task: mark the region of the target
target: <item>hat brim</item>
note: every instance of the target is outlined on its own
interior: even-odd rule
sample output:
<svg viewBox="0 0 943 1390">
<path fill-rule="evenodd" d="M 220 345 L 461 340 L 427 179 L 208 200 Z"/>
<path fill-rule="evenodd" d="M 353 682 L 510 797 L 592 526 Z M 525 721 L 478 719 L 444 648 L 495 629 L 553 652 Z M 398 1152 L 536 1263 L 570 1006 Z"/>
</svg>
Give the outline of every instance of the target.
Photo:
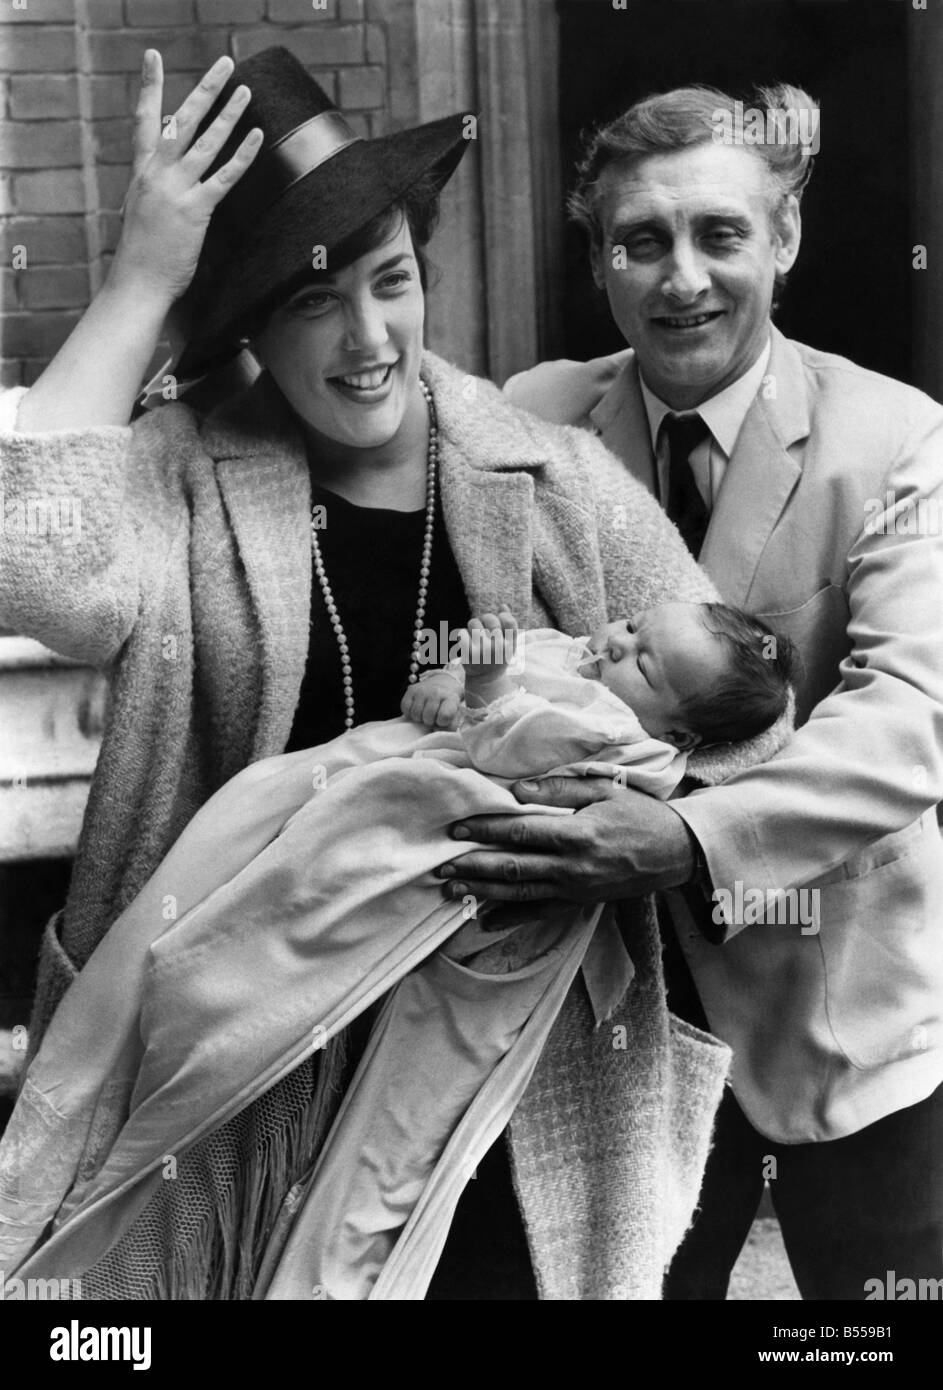
<svg viewBox="0 0 943 1390">
<path fill-rule="evenodd" d="M 239 349 L 240 325 L 270 306 L 311 268 L 315 247 L 323 248 L 327 255 L 405 195 L 416 182 L 428 175 L 438 191 L 448 181 L 468 147 L 465 115 L 460 113 L 403 132 L 351 144 L 287 189 L 233 249 L 207 303 L 190 292 L 178 303 L 194 318 L 192 330 L 174 371 L 184 380 L 206 373 L 231 358 Z"/>
</svg>

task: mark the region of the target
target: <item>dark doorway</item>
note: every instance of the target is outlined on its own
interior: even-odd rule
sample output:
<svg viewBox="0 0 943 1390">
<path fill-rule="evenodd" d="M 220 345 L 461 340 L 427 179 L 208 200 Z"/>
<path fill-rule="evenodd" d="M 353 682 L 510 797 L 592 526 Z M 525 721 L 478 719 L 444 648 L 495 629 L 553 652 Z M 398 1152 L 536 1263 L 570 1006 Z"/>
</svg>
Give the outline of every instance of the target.
<svg viewBox="0 0 943 1390">
<path fill-rule="evenodd" d="M 571 186 L 583 128 L 605 121 L 643 95 L 698 81 L 746 96 L 754 82 L 789 81 L 806 89 L 821 103 L 821 148 L 803 202 L 804 242 L 776 321 L 787 335 L 903 380 L 909 380 L 911 247 L 908 221 L 906 4 L 880 0 L 629 0 L 625 10 L 613 8 L 612 0 L 557 0 L 560 23 L 560 114 L 564 188 Z M 567 227 L 564 308 L 565 355 L 585 359 L 625 346 L 589 276 L 582 235 Z"/>
</svg>

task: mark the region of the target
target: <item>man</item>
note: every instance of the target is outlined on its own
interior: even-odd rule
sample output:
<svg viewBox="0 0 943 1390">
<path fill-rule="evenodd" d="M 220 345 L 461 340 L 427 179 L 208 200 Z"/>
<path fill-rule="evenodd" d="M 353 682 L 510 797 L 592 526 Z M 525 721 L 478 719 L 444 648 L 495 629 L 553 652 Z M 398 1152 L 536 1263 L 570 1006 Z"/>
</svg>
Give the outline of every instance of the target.
<svg viewBox="0 0 943 1390">
<path fill-rule="evenodd" d="M 784 338 L 770 323 L 774 299 L 800 249 L 800 194 L 810 171 L 810 97 L 792 88 L 759 91 L 766 143 L 736 143 L 735 102 L 712 90 L 691 87 L 642 101 L 592 138 L 572 206 L 589 230 L 593 271 L 632 350 L 590 363 L 549 362 L 507 383 L 510 399 L 544 417 L 594 429 L 661 501 L 727 601 L 749 608 L 798 643 L 803 669 L 797 688 L 798 734 L 772 761 L 665 806 L 626 790 L 544 783 L 517 796 L 578 808 L 570 820 L 476 820 L 455 833 L 494 845 L 449 865 L 452 892 L 508 899 L 564 896 L 596 901 L 663 889 L 678 936 L 666 927 L 666 971 L 672 1007 L 734 1046 L 733 1085 L 722 1106 L 698 1218 L 669 1272 L 667 1298 L 721 1298 L 767 1181 L 803 1298 L 864 1299 L 868 1281 L 890 1270 L 916 1279 L 943 1275 L 943 853 L 933 810 L 943 791 L 943 409 L 915 390 Z M 607 658 L 636 660 L 636 645 L 627 640 Z"/>
</svg>

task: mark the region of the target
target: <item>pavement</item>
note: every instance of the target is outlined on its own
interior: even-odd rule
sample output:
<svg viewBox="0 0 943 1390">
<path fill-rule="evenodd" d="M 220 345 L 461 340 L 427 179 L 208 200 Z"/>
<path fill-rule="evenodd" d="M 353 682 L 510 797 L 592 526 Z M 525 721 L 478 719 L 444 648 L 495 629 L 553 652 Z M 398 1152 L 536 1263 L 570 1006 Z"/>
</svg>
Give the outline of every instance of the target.
<svg viewBox="0 0 943 1390">
<path fill-rule="evenodd" d="M 775 1217 L 759 1217 L 754 1223 L 732 1275 L 727 1301 L 800 1301 L 800 1295 L 793 1278 L 781 1237 L 779 1224 Z"/>
</svg>

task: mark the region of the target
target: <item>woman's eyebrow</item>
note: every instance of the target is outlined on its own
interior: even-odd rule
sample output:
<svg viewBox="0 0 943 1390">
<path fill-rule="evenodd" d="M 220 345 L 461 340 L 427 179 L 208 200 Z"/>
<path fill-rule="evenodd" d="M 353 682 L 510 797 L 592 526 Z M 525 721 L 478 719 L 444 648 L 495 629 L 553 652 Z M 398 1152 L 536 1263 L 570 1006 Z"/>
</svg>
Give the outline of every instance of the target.
<svg viewBox="0 0 943 1390">
<path fill-rule="evenodd" d="M 294 293 L 298 295 L 308 292 L 312 289 L 335 284 L 340 272 L 331 272 L 325 270 L 309 280 Z M 382 274 L 393 268 L 404 260 L 413 258 L 409 251 L 403 251 L 384 261 L 371 272 L 371 276 Z"/>
<path fill-rule="evenodd" d="M 374 275 L 383 273 L 394 267 L 404 260 L 408 259 L 412 259 L 412 254 L 405 250 L 381 263 L 372 273 Z"/>
</svg>

